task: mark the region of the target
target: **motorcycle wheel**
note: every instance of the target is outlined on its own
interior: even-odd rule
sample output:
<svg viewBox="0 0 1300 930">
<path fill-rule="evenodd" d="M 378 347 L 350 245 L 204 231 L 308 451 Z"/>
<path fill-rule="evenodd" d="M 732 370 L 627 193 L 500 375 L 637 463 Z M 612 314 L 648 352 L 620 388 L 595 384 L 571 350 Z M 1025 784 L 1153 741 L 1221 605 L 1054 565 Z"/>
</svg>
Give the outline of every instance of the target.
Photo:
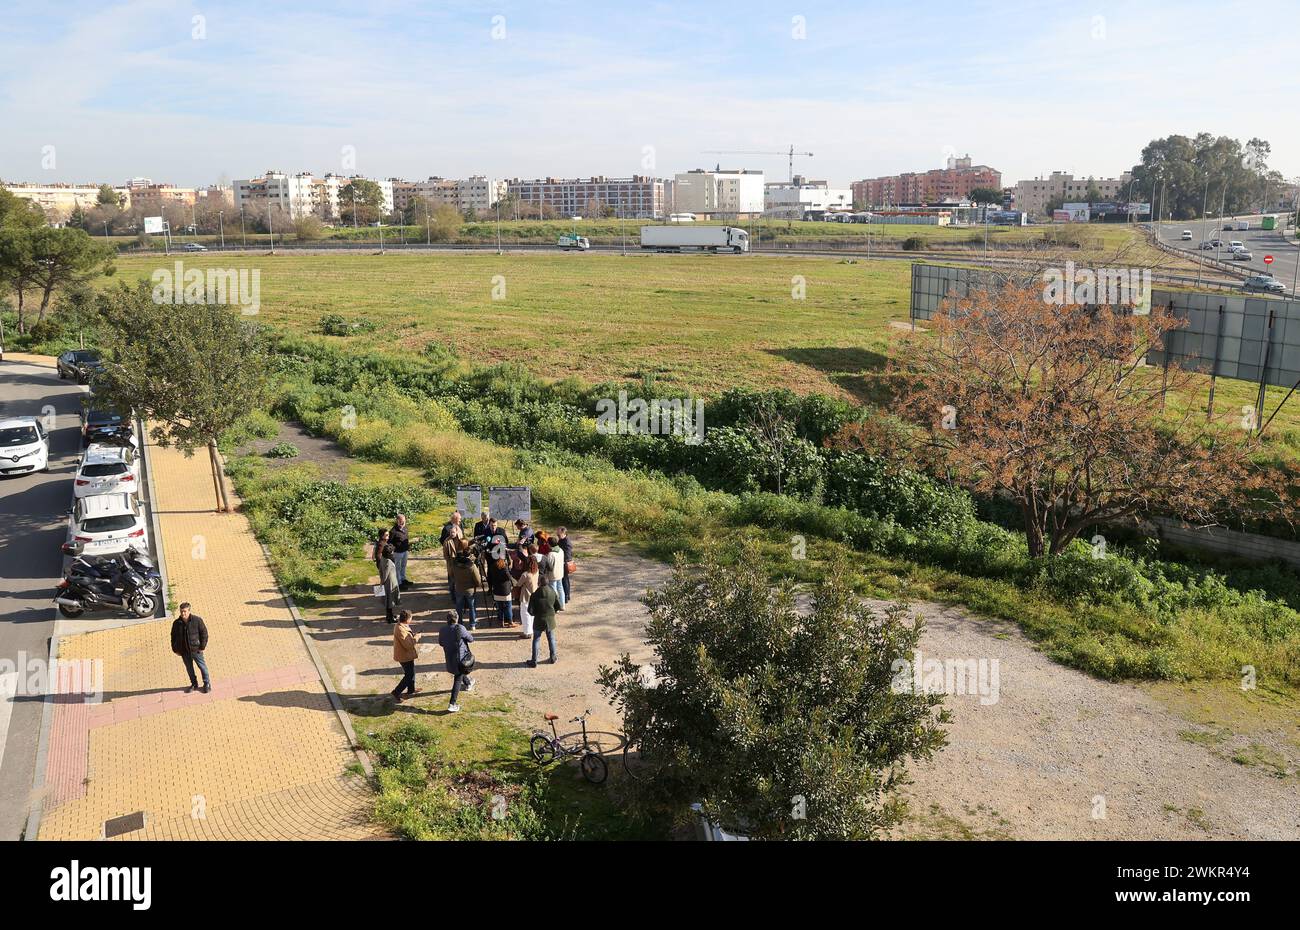
<svg viewBox="0 0 1300 930">
<path fill-rule="evenodd" d="M 84 613 L 84 610 L 80 608 L 74 608 L 63 604 L 59 604 L 58 609 L 61 615 L 67 618 L 74 618 L 78 617 Z"/>
<path fill-rule="evenodd" d="M 143 590 L 146 594 L 153 595 L 157 595 L 161 589 L 161 581 L 157 578 L 153 578 L 148 581 L 143 588 Z"/>
<path fill-rule="evenodd" d="M 151 615 L 154 611 L 154 598 L 146 594 L 139 594 L 131 601 L 131 610 L 137 617 L 142 618 Z"/>
</svg>

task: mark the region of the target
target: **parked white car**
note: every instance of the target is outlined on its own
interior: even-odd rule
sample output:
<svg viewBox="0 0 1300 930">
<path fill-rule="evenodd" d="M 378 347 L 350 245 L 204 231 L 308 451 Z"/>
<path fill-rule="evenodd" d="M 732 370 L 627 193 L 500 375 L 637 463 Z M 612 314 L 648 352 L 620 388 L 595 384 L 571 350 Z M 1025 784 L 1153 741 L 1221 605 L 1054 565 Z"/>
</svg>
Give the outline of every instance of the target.
<svg viewBox="0 0 1300 930">
<path fill-rule="evenodd" d="M 104 555 L 122 552 L 131 547 L 148 552 L 148 534 L 144 511 L 135 494 L 116 492 L 75 498 L 68 541 L 80 544 L 85 555 Z"/>
<path fill-rule="evenodd" d="M 0 475 L 12 475 L 48 470 L 49 438 L 41 422 L 36 417 L 25 416 L 0 419 Z"/>
<path fill-rule="evenodd" d="M 139 467 L 133 446 L 95 443 L 88 447 L 78 469 L 74 482 L 74 497 L 78 498 L 115 492 L 138 493 L 139 485 Z"/>
</svg>

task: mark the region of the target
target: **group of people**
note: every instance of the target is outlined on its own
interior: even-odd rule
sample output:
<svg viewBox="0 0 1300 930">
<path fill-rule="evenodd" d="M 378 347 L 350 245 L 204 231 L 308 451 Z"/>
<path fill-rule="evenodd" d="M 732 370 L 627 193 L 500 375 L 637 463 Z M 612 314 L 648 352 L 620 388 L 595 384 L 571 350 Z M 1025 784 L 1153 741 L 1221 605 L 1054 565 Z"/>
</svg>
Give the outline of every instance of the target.
<svg viewBox="0 0 1300 930">
<path fill-rule="evenodd" d="M 514 541 L 486 508 L 470 532 L 466 532 L 463 515 L 456 510 L 441 530 L 440 543 L 453 608 L 439 634 L 448 672 L 454 677 L 449 711 L 459 711 L 457 700 L 460 692 L 472 690 L 474 680 L 468 675 L 473 662 L 469 645 L 478 626 L 478 597 L 490 595 L 500 628 L 514 628 L 517 602 L 520 638 L 533 640 L 527 667 L 537 667 L 540 638 L 545 635 L 552 665 L 559 659 L 556 647 L 556 615 L 573 600 L 572 576 L 576 570 L 572 541 L 565 526 L 553 531 L 536 531 L 523 519 L 514 520 Z M 399 609 L 402 591 L 410 588 L 405 569 L 411 544 L 405 516 L 399 514 L 392 528 L 381 531 L 374 548 L 387 621 L 394 623 L 394 658 L 403 668 L 403 677 L 391 694 L 398 702 L 416 693 L 414 667 L 418 637 L 411 628 L 412 612 Z"/>
</svg>

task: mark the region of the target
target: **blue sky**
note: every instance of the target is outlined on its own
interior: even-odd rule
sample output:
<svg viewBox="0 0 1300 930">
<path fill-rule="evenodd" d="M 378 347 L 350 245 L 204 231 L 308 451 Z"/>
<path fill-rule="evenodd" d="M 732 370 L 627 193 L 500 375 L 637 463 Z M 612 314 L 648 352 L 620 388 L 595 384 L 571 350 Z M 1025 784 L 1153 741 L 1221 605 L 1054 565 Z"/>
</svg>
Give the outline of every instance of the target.
<svg viewBox="0 0 1300 930">
<path fill-rule="evenodd" d="M 1233 2 L 998 2 L 828 3 L 528 2 L 180 2 L 160 0 L 91 3 L 8 0 L 0 40 L 0 172 L 4 180 L 120 182 L 133 175 L 191 185 L 254 175 L 269 168 L 410 177 L 670 174 L 719 161 L 785 175 L 784 157 L 705 155 L 706 150 L 782 150 L 792 143 L 815 157 L 796 162 L 796 170 L 840 184 L 864 177 L 939 166 L 948 154 L 967 154 L 1004 172 L 1004 184 L 1057 169 L 1110 177 L 1134 163 L 1147 140 L 1173 132 L 1261 136 L 1273 143 L 1273 167 L 1300 176 L 1300 128 L 1294 118 L 1300 75 L 1295 48 L 1296 0 Z M 54 168 L 43 167 L 45 146 L 54 146 Z"/>
</svg>

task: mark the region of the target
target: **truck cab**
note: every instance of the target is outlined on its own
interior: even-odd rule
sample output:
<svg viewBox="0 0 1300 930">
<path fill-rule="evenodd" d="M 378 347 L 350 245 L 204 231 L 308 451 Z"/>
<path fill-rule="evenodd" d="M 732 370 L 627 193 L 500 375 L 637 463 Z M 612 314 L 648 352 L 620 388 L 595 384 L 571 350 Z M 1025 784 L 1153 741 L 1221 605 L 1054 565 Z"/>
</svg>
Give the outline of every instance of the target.
<svg viewBox="0 0 1300 930">
<path fill-rule="evenodd" d="M 557 247 L 566 251 L 575 250 L 585 251 L 590 248 L 590 243 L 587 237 L 581 236 L 574 234 L 561 234 L 557 240 Z"/>
</svg>

